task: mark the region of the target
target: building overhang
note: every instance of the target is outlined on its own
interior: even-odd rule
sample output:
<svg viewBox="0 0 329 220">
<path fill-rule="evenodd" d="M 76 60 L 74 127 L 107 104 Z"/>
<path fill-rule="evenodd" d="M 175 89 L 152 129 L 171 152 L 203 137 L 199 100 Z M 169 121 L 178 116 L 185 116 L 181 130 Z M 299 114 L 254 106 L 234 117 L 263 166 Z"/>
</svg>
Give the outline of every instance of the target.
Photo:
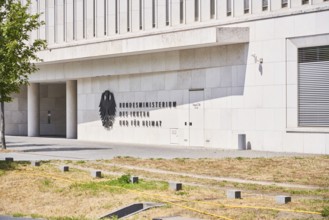
<svg viewBox="0 0 329 220">
<path fill-rule="evenodd" d="M 245 43 L 249 42 L 249 27 L 208 27 L 189 30 L 182 30 L 171 32 L 158 33 L 149 35 L 132 35 L 129 37 L 87 41 L 83 43 L 70 43 L 53 46 L 45 50 L 38 53 L 39 57 L 43 59 L 43 63 L 39 63 L 39 65 L 46 64 L 95 59 L 113 57 L 118 57 L 128 55 L 135 55 L 149 53 L 187 49 L 213 46 Z"/>
</svg>

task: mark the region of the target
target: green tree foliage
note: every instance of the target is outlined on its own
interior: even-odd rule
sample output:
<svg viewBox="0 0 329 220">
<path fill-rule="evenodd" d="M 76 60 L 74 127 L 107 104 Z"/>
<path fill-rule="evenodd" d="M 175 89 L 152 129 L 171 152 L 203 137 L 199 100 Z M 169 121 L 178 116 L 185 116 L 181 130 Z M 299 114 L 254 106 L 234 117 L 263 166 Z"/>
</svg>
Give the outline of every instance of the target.
<svg viewBox="0 0 329 220">
<path fill-rule="evenodd" d="M 2 148 L 6 148 L 5 138 L 4 113 L 4 103 L 12 101 L 11 95 L 20 91 L 21 85 L 27 85 L 29 75 L 37 70 L 35 63 L 42 61 L 37 57 L 37 52 L 46 48 L 46 41 L 37 39 L 31 42 L 30 37 L 30 33 L 38 28 L 45 23 L 39 20 L 40 14 L 29 14 L 29 8 L 31 5 L 31 0 L 27 0 L 25 4 L 21 4 L 21 0 L 0 0 L 0 104 L 1 102 L 0 111 L 0 120 L 1 128 L 0 126 Z"/>
</svg>

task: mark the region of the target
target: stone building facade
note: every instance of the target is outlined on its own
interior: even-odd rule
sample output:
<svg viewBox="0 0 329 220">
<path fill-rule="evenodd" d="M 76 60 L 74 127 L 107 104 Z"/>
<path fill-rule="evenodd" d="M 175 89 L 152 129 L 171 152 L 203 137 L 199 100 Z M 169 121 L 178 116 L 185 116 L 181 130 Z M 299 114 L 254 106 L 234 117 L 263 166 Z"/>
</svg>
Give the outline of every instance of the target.
<svg viewBox="0 0 329 220">
<path fill-rule="evenodd" d="M 22 89 L 21 94 L 15 94 L 15 102 L 5 105 L 7 135 L 50 136 L 63 136 L 82 140 L 118 143 L 127 143 L 232 149 L 238 149 L 238 134 L 245 134 L 249 148 L 257 150 L 329 154 L 329 1 L 323 0 L 129 0 L 34 0 L 31 13 L 41 12 L 46 25 L 31 34 L 33 39 L 40 38 L 48 40 L 48 49 L 38 54 L 45 61 L 37 65 L 41 69 L 30 77 L 30 86 Z M 111 119 L 110 125 L 104 128 L 100 115 L 107 120 Z M 114 108 L 115 115 L 107 113 Z M 108 90 L 112 96 L 102 94 Z"/>
</svg>

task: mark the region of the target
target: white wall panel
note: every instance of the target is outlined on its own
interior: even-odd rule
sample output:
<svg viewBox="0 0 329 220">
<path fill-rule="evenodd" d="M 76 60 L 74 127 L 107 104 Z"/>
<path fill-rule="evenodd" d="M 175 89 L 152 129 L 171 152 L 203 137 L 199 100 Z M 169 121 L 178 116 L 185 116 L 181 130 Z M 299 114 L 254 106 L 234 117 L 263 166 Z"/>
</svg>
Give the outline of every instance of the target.
<svg viewBox="0 0 329 220">
<path fill-rule="evenodd" d="M 94 19 L 93 2 L 95 0 L 86 0 L 86 38 L 88 38 L 89 39 L 94 37 L 94 24 L 93 17 Z"/>
<path fill-rule="evenodd" d="M 236 1 L 238 0 L 233 1 L 235 0 L 232 0 L 233 5 L 232 10 L 233 13 L 235 17 L 243 16 L 244 14 L 244 0 L 242 1 L 243 0 Z"/>
<path fill-rule="evenodd" d="M 152 25 L 152 0 L 144 0 L 144 11 L 145 9 L 144 16 L 144 26 L 145 26 L 144 30 L 149 30 L 153 28 Z"/>
<path fill-rule="evenodd" d="M 63 0 L 59 0 L 55 1 L 55 8 L 56 6 L 55 13 L 56 11 L 55 18 L 55 31 L 56 43 L 62 43 L 64 39 L 64 28 L 63 21 L 64 15 L 63 4 Z"/>
<path fill-rule="evenodd" d="M 157 10 L 157 27 L 160 28 L 165 27 L 166 25 L 166 0 L 157 0 L 158 5 Z"/>
<path fill-rule="evenodd" d="M 217 12 L 218 16 L 216 16 L 220 19 L 221 18 L 223 18 L 227 17 L 227 4 L 226 0 L 222 1 L 224 0 L 217 0 Z"/>
<path fill-rule="evenodd" d="M 95 27 L 94 28 L 95 30 L 94 37 L 99 37 L 103 36 L 98 34 L 102 33 L 104 28 L 99 24 L 100 22 L 102 23 L 101 19 L 98 17 L 102 17 L 104 12 L 101 11 L 99 7 L 101 7 L 103 8 L 104 1 L 102 4 L 101 2 L 103 1 L 99 0 L 95 0 L 94 18 L 95 19 L 94 22 Z M 100 31 L 99 29 L 100 27 Z"/>
<path fill-rule="evenodd" d="M 46 25 L 47 45 L 52 45 L 54 42 L 54 37 L 55 39 L 54 32 L 55 17 L 54 8 L 54 0 L 48 0 L 46 5 L 47 5 Z"/>
<path fill-rule="evenodd" d="M 74 15 L 73 10 L 73 0 L 66 0 L 67 5 L 66 6 L 66 41 L 68 42 L 73 41 L 74 23 L 73 25 L 74 20 L 73 15 Z"/>
<path fill-rule="evenodd" d="M 200 11 L 201 11 L 200 15 L 201 17 L 201 21 L 206 21 L 210 19 L 210 0 L 201 0 L 200 3 L 200 7 L 201 7 Z"/>
<path fill-rule="evenodd" d="M 118 1 L 120 2 L 120 14 L 119 18 L 120 22 L 120 26 L 119 31 L 120 29 L 120 34 L 128 33 L 127 32 L 127 0 L 122 0 Z"/>
<path fill-rule="evenodd" d="M 174 26 L 179 25 L 180 23 L 180 0 L 171 0 L 172 3 L 171 8 L 171 25 Z"/>
<path fill-rule="evenodd" d="M 20 93 L 18 93 L 12 94 L 13 101 L 9 103 L 5 103 L 5 113 L 4 111 L 5 117 L 6 135 L 19 135 L 26 136 L 27 134 L 27 113 L 28 109 L 27 108 L 27 90 L 26 86 L 22 86 L 20 90 Z"/>
<path fill-rule="evenodd" d="M 47 16 L 46 21 L 47 37 L 47 41 L 48 45 L 52 45 L 54 42 L 54 33 L 55 35 L 54 28 L 55 21 L 54 6 L 54 0 L 51 0 L 47 1 L 47 12 L 48 12 L 46 16 Z"/>
<path fill-rule="evenodd" d="M 83 26 L 84 22 L 83 21 L 83 0 L 76 0 L 76 31 L 76 39 L 79 40 L 83 39 L 83 30 L 84 30 Z"/>
<path fill-rule="evenodd" d="M 131 24 L 132 32 L 136 32 L 140 30 L 140 11 L 139 13 L 140 4 L 139 6 L 140 1 L 138 0 L 132 0 L 131 3 L 131 8 L 132 6 L 131 13 Z"/>
<path fill-rule="evenodd" d="M 38 9 L 39 1 L 34 1 L 33 4 L 30 5 L 29 11 L 31 14 L 35 14 L 38 13 Z M 35 40 L 38 39 L 39 35 L 39 30 L 33 30 L 31 33 L 30 43 L 31 43 Z"/>
<path fill-rule="evenodd" d="M 250 6 L 253 14 L 261 13 L 262 11 L 262 1 L 252 1 L 252 4 Z"/>
<path fill-rule="evenodd" d="M 46 21 L 46 13 L 45 15 L 46 7 L 45 9 L 46 5 L 46 2 L 44 1 L 40 1 L 39 4 L 39 13 L 41 13 L 40 17 L 40 21 Z M 46 39 L 46 29 L 45 25 L 42 25 L 39 29 L 39 38 L 42 39 Z"/>
<path fill-rule="evenodd" d="M 108 8 L 108 35 L 115 35 L 116 33 L 116 4 L 116 0 L 107 0 L 109 1 Z M 119 20 L 118 21 L 119 23 Z"/>
<path fill-rule="evenodd" d="M 288 3 L 290 1 L 291 8 L 299 7 L 302 6 L 302 0 L 288 0 Z M 308 1 L 311 2 L 311 0 Z"/>
<path fill-rule="evenodd" d="M 269 3 L 271 7 L 271 11 L 276 11 L 282 9 L 281 1 L 277 1 L 273 0 L 271 1 L 269 1 Z M 289 5 L 289 0 L 288 1 L 288 7 Z M 289 8 L 287 7 L 285 8 L 283 9 L 285 9 Z"/>
<path fill-rule="evenodd" d="M 194 2 L 196 0 L 185 0 L 185 13 L 184 11 L 185 15 L 186 23 L 187 24 L 195 22 L 195 13 L 194 9 L 195 11 Z"/>
</svg>

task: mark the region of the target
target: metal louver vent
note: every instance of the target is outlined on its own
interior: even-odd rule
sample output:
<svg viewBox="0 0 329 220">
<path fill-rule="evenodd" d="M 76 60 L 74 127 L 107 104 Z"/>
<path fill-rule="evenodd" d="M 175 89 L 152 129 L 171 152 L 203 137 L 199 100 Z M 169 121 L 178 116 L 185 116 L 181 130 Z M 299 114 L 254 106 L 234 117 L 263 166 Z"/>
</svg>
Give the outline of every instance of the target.
<svg viewBox="0 0 329 220">
<path fill-rule="evenodd" d="M 318 62 L 325 61 L 329 61 L 329 46 L 321 46 L 323 47 L 318 47 L 300 48 L 298 51 L 298 55 L 299 63 L 312 62 Z"/>
<path fill-rule="evenodd" d="M 319 47 L 305 48 L 299 49 L 299 63 L 298 86 L 298 120 L 299 126 L 304 127 L 329 127 L 329 45 L 324 47 Z"/>
</svg>

